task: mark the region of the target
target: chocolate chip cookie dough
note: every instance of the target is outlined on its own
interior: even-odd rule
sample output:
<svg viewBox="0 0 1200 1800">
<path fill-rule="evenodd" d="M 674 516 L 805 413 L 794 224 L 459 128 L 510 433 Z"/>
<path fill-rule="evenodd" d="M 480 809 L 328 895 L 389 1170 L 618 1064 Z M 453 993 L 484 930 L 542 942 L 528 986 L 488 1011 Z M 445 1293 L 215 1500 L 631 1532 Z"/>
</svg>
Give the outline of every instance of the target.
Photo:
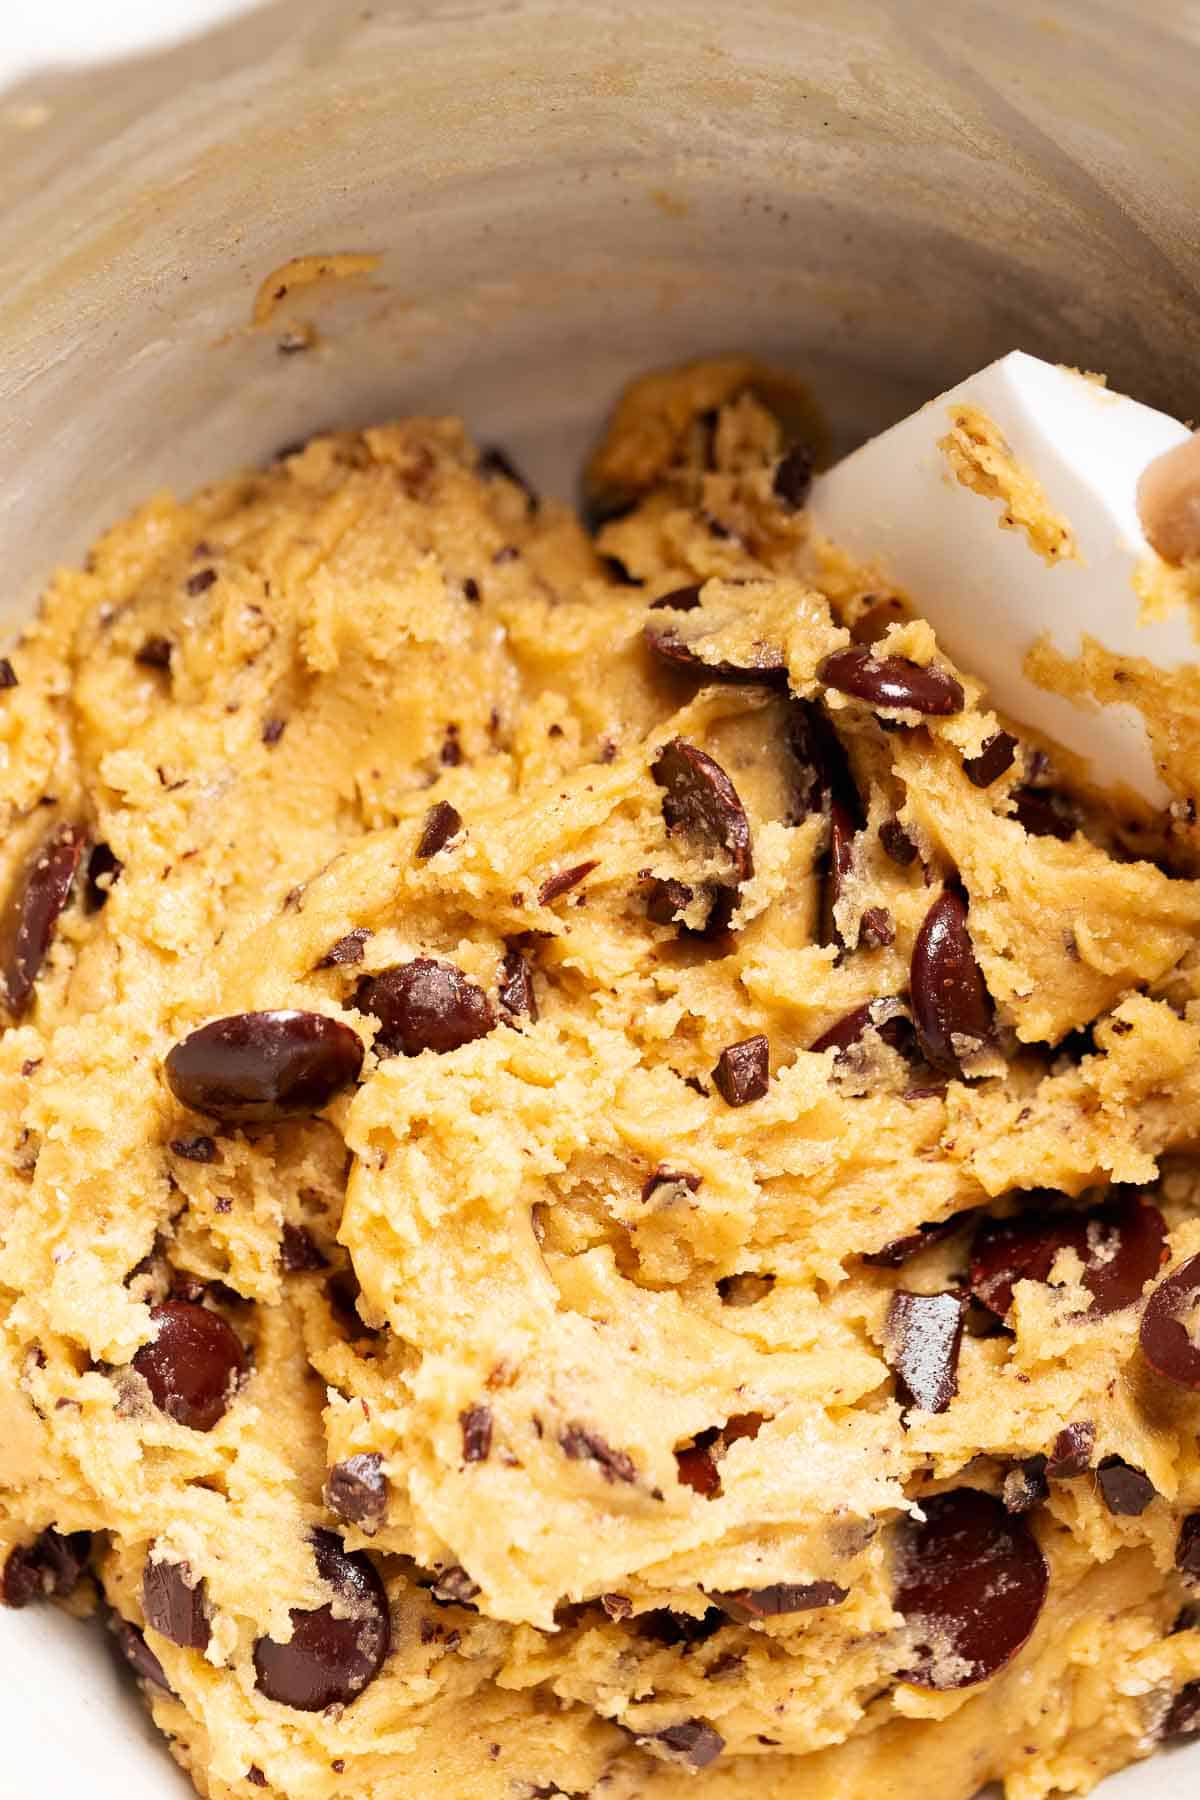
<svg viewBox="0 0 1200 1800">
<path fill-rule="evenodd" d="M 1068 788 L 1050 753 L 1023 740 L 911 609 L 811 542 L 804 509 L 813 456 L 783 432 L 764 372 L 733 360 L 655 377 L 630 391 L 588 473 L 591 533 L 445 420 L 325 437 L 184 503 L 155 497 L 56 582 L 6 667 L 0 705 L 6 908 L 0 939 L 7 1026 L 0 1038 L 0 1553 L 10 1606 L 55 1594 L 102 1611 L 172 1750 L 211 1800 L 535 1800 L 535 1796 L 899 1800 L 916 1765 L 938 1800 L 966 1800 L 997 1778 L 1011 1800 L 1073 1794 L 1200 1723 L 1200 1163 L 1200 891 L 1173 830 Z"/>
</svg>

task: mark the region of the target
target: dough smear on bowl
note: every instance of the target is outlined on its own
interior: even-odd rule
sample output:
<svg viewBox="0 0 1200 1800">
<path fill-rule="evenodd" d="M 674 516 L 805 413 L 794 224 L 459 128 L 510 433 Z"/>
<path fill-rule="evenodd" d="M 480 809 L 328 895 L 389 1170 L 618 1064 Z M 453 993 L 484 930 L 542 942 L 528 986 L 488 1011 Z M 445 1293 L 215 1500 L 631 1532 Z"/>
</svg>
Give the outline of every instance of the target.
<svg viewBox="0 0 1200 1800">
<path fill-rule="evenodd" d="M 0 1087 L 0 1551 L 4 1600 L 102 1608 L 173 1752 L 212 1800 L 629 1800 L 681 1794 L 780 1800 L 897 1800 L 918 1779 L 937 1800 L 968 1800 L 993 1779 L 1015 1800 L 1077 1794 L 1200 1721 L 1200 903 L 1186 792 L 1159 822 L 1083 791 L 1065 766 L 994 713 L 969 668 L 951 668 L 919 610 L 808 540 L 809 448 L 790 441 L 764 372 L 735 359 L 654 377 L 630 390 L 588 472 L 589 530 L 445 419 L 325 436 L 184 502 L 156 496 L 57 579 L 4 669 Z"/>
</svg>

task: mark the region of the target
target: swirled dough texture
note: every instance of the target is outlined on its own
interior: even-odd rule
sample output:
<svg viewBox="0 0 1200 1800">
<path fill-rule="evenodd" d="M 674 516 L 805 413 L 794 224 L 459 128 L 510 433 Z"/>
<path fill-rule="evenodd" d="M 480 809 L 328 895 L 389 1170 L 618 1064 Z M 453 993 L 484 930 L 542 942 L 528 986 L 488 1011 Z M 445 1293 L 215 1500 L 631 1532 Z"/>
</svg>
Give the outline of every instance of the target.
<svg viewBox="0 0 1200 1800">
<path fill-rule="evenodd" d="M 112 850 L 62 913 L 28 1008 L 0 1035 L 0 1551 L 87 1530 L 103 1606 L 142 1630 L 167 1682 L 144 1690 L 175 1754 L 213 1800 L 532 1800 L 536 1795 L 895 1800 L 920 1779 L 937 1800 L 966 1800 L 997 1778 L 1011 1800 L 1086 1793 L 1105 1773 L 1154 1749 L 1179 1690 L 1200 1676 L 1200 1640 L 1176 1546 L 1200 1498 L 1200 1399 L 1153 1374 L 1138 1350 L 1140 1300 L 1092 1317 L 1077 1255 L 1018 1287 L 1006 1320 L 971 1309 L 948 1406 L 905 1406 L 896 1386 L 892 1292 L 959 1292 L 980 1218 L 1140 1191 L 1163 1212 L 1171 1265 L 1200 1250 L 1200 886 L 1139 854 L 1124 821 L 1081 805 L 1066 836 L 1032 834 L 1018 816 L 1021 782 L 1052 777 L 1022 753 L 986 787 L 963 771 L 1002 727 L 967 669 L 953 716 L 889 715 L 822 684 L 823 658 L 853 643 L 947 669 L 928 626 L 810 545 L 803 511 L 775 492 L 781 433 L 745 363 L 658 376 L 626 397 L 592 475 L 627 508 L 592 539 L 565 507 L 534 502 L 445 419 L 331 436 L 183 502 L 155 497 L 51 586 L 0 700 L 6 879 L 15 892 L 56 820 Z M 1089 1474 L 1028 1482 L 1050 1589 L 1029 1643 L 988 1679 L 940 1689 L 912 1681 L 913 1632 L 896 1606 L 898 1535 L 923 1497 L 966 1487 L 1001 1496 L 1075 1422 L 1094 1428 Z M 293 1006 L 344 1020 L 367 1047 L 361 1082 L 314 1117 L 238 1128 L 187 1111 L 163 1080 L 169 1047 L 211 1018 Z M 997 1023 L 956 1074 L 924 1070 L 872 1028 L 846 1053 L 811 1046 L 863 1003 L 908 995 L 914 942 L 935 895 L 957 880 Z M 388 1590 L 391 1654 L 357 1698 L 312 1714 L 269 1699 L 256 1684 L 255 1641 L 289 1639 L 292 1610 L 340 1604 L 313 1560 L 314 1527 L 369 1555 Z M 212 1430 L 177 1424 L 130 1368 L 168 1291 L 220 1312 L 247 1349 L 246 1376 Z M 494 1028 L 448 1052 L 381 1054 L 358 980 L 424 957 L 455 965 L 488 996 Z M 669 825 L 655 766 L 677 738 L 717 761 L 745 808 L 753 870 L 733 869 L 722 832 Z M 827 816 L 794 745 L 797 701 L 824 704 L 858 796 L 850 860 L 829 897 Z M 145 1620 L 142 1578 L 150 1549 L 204 1583 L 208 1649 L 181 1647 Z M 770 664 L 764 682 L 710 681 L 648 649 L 644 627 L 670 619 L 709 662 Z M 712 1077 L 723 1049 L 761 1034 L 769 1047 L 767 1092 L 733 1106 Z M 331 1468 L 375 1456 L 377 1508 L 356 1526 L 325 1498 Z M 1095 1471 L 1114 1457 L 1146 1476 L 1154 1495 L 1139 1513 L 1112 1511 Z M 763 1619 L 715 1598 L 781 1584 L 825 1602 Z M 958 1214 L 967 1221 L 902 1264 L 866 1258 Z M 505 957 L 531 979 L 537 1017 L 500 997 Z M 439 801 L 460 819 L 441 849 L 417 852 Z M 651 601 L 696 585 L 700 607 L 651 612 Z"/>
</svg>

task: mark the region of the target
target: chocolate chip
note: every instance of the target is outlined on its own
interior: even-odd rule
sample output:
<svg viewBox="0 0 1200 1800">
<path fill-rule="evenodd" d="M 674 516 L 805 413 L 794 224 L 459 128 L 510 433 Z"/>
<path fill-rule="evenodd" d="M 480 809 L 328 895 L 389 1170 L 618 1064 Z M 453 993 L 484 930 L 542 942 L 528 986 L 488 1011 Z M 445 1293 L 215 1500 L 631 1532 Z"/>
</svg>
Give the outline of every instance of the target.
<svg viewBox="0 0 1200 1800">
<path fill-rule="evenodd" d="M 617 1621 L 629 1618 L 633 1611 L 633 1602 L 626 1596 L 619 1593 L 606 1593 L 601 1596 L 601 1606 L 610 1619 Z"/>
<path fill-rule="evenodd" d="M 820 1580 L 806 1583 L 776 1583 L 757 1589 L 744 1589 L 732 1592 L 714 1593 L 712 1597 L 729 1618 L 743 1624 L 770 1618 L 838 1606 L 848 1598 L 848 1590 L 831 1581 Z"/>
<path fill-rule="evenodd" d="M 459 726 L 450 722 L 446 727 L 444 739 L 439 754 L 440 763 L 446 767 L 457 767 L 462 763 L 463 754 L 459 737 Z"/>
<path fill-rule="evenodd" d="M 1175 1562 L 1178 1569 L 1185 1574 L 1196 1579 L 1200 1579 L 1200 1513 L 1194 1513 L 1187 1516 L 1182 1523 L 1177 1543 Z"/>
<path fill-rule="evenodd" d="M 966 1303 L 963 1294 L 948 1291 L 930 1295 L 897 1290 L 892 1297 L 887 1318 L 888 1363 L 896 1378 L 897 1396 L 902 1406 L 932 1413 L 944 1413 L 957 1393 L 957 1372 Z"/>
<path fill-rule="evenodd" d="M 183 1301 L 171 1301 L 151 1309 L 150 1318 L 158 1328 L 156 1337 L 137 1351 L 131 1366 L 147 1381 L 154 1404 L 176 1423 L 195 1430 L 208 1431 L 224 1416 L 245 1368 L 244 1350 L 236 1334 L 219 1314 L 199 1304 Z"/>
<path fill-rule="evenodd" d="M 342 1520 L 359 1526 L 370 1536 L 385 1519 L 388 1505 L 388 1481 L 382 1471 L 382 1456 L 378 1453 L 368 1452 L 354 1455 L 335 1464 L 329 1471 L 324 1492 L 325 1504 Z"/>
<path fill-rule="evenodd" d="M 256 1685 L 267 1698 L 294 1709 L 313 1712 L 352 1701 L 378 1675 L 391 1645 L 387 1598 L 375 1567 L 363 1553 L 347 1553 L 339 1539 L 327 1531 L 313 1533 L 313 1548 L 319 1574 L 338 1594 L 337 1617 L 332 1603 L 313 1610 L 291 1609 L 293 1635 L 285 1645 L 263 1636 L 254 1646 Z"/>
<path fill-rule="evenodd" d="M 141 667 L 164 672 L 170 670 L 175 645 L 163 635 L 151 635 L 146 638 L 134 654 L 134 662 Z"/>
<path fill-rule="evenodd" d="M 693 1645 L 707 1641 L 727 1624 L 726 1616 L 716 1606 L 707 1608 L 701 1617 L 665 1609 L 655 1609 L 641 1614 L 635 1622 L 638 1636 L 668 1647 L 683 1647 L 686 1655 Z"/>
<path fill-rule="evenodd" d="M 216 1144 L 212 1137 L 204 1134 L 197 1134 L 192 1136 L 172 1139 L 169 1147 L 175 1155 L 187 1160 L 202 1164 L 209 1164 L 215 1161 L 217 1156 Z"/>
<path fill-rule="evenodd" d="M 895 940 L 895 925 L 890 913 L 886 908 L 877 906 L 865 909 L 861 915 L 859 943 L 864 947 L 870 949 L 890 946 Z"/>
<path fill-rule="evenodd" d="M 661 1165 L 645 1181 L 641 1190 L 641 1200 L 648 1205 L 653 1199 L 661 1203 L 669 1197 L 662 1190 L 674 1190 L 679 1197 L 697 1192 L 702 1184 L 702 1176 L 686 1171 L 674 1171 Z"/>
<path fill-rule="evenodd" d="M 719 938 L 728 930 L 738 899 L 737 888 L 712 882 L 704 883 L 700 889 L 706 901 L 707 909 L 702 925 L 692 926 L 680 917 L 693 903 L 697 890 L 673 878 L 657 878 L 646 873 L 643 877 L 646 883 L 646 913 L 651 922 L 666 926 L 676 925 L 682 938 L 710 942 Z"/>
<path fill-rule="evenodd" d="M 672 610 L 682 612 L 694 611 L 701 603 L 702 584 L 698 583 L 677 588 L 667 593 L 650 603 L 650 610 Z"/>
<path fill-rule="evenodd" d="M 1067 1480 L 1077 1478 L 1090 1471 L 1095 1444 L 1095 1428 L 1091 1421 L 1078 1421 L 1065 1426 L 1057 1435 L 1046 1465 L 1046 1473 L 1052 1480 Z"/>
<path fill-rule="evenodd" d="M 0 657 L 0 690 L 6 690 L 11 689 L 19 685 L 18 679 L 11 660 L 7 657 Z"/>
<path fill-rule="evenodd" d="M 352 930 L 334 942 L 315 965 L 318 970 L 333 967 L 351 966 L 363 960 L 365 943 L 374 935 L 369 928 L 359 927 Z"/>
<path fill-rule="evenodd" d="M 185 582 L 185 588 L 188 595 L 195 597 L 211 588 L 217 580 L 216 570 L 211 567 L 206 567 L 190 575 Z"/>
<path fill-rule="evenodd" d="M 975 1297 L 1000 1317 L 1006 1316 L 1012 1306 L 1014 1285 L 1021 1280 L 1046 1283 L 1059 1256 L 1069 1249 L 1077 1254 L 1083 1266 L 1079 1280 L 1092 1296 L 1086 1312 L 1091 1318 L 1105 1316 L 1140 1300 L 1145 1284 L 1159 1272 L 1166 1253 L 1166 1229 L 1161 1213 L 1147 1202 L 1133 1196 L 1085 1212 L 1027 1213 L 1005 1221 L 987 1220 L 979 1226 L 972 1248 L 970 1284 Z"/>
<path fill-rule="evenodd" d="M 380 1027 L 374 1044 L 378 1053 L 414 1056 L 428 1050 L 445 1055 L 489 1033 L 496 1022 L 484 991 L 468 979 L 457 966 L 424 957 L 361 979 L 355 992 L 354 1004 L 359 1010 L 378 1019 Z"/>
<path fill-rule="evenodd" d="M 276 716 L 271 716 L 264 721 L 261 731 L 262 742 L 269 747 L 275 745 L 282 737 L 286 728 L 287 721 Z"/>
<path fill-rule="evenodd" d="M 362 1067 L 363 1045 L 346 1024 L 321 1013 L 293 1010 L 251 1012 L 218 1019 L 193 1032 L 172 1048 L 165 1061 L 165 1075 L 172 1092 L 183 1105 L 231 1123 L 269 1123 L 293 1116 L 310 1116 L 319 1112 L 339 1091 L 355 1082 Z"/>
<path fill-rule="evenodd" d="M 1200 1733 L 1200 1681 L 1194 1681 L 1185 1685 L 1175 1697 L 1162 1726 L 1162 1735 L 1166 1738 L 1189 1737 Z"/>
<path fill-rule="evenodd" d="M 788 741 L 793 763 L 791 821 L 797 823 L 814 814 L 828 809 L 834 797 L 852 811 L 858 811 L 859 804 L 845 751 L 823 708 L 815 702 L 792 699 L 788 709 Z"/>
<path fill-rule="evenodd" d="M 1029 835 L 1041 837 L 1053 837 L 1061 841 L 1068 841 L 1078 831 L 1078 822 L 1067 799 L 1053 790 L 1027 787 L 1020 787 L 1013 790 L 1015 817 Z"/>
<path fill-rule="evenodd" d="M 457 809 L 447 801 L 443 800 L 434 804 L 428 811 L 416 849 L 416 858 L 426 860 L 441 851 L 452 838 L 461 830 L 463 821 Z"/>
<path fill-rule="evenodd" d="M 123 873 L 123 865 L 107 843 L 97 843 L 91 849 L 87 860 L 84 896 L 84 911 L 89 914 L 95 914 L 107 904 L 112 887 Z"/>
<path fill-rule="evenodd" d="M 74 1590 L 88 1563 L 92 1540 L 90 1531 L 62 1534 L 51 1526 L 41 1532 L 30 1545 L 18 1545 L 9 1552 L 0 1579 L 0 1602 L 11 1608 L 21 1609 L 36 1599 L 66 1597 Z"/>
<path fill-rule="evenodd" d="M 1006 1511 L 1012 1514 L 1023 1515 L 1033 1511 L 1049 1497 L 1049 1486 L 1046 1475 L 1046 1457 L 1038 1456 L 1026 1460 L 1008 1471 L 1003 1479 L 1002 1498 Z"/>
<path fill-rule="evenodd" d="M 157 1559 L 152 1548 L 144 1565 L 142 1585 L 143 1608 L 147 1625 L 179 1646 L 203 1651 L 208 1647 L 211 1633 L 204 1581 L 189 1581 L 190 1571 L 186 1563 Z"/>
<path fill-rule="evenodd" d="M 441 1605 L 470 1605 L 482 1591 L 480 1587 L 462 1566 L 455 1565 L 446 1569 L 439 1574 L 430 1591 L 434 1599 Z"/>
<path fill-rule="evenodd" d="M 267 1785 L 267 1779 L 263 1771 L 256 1765 L 251 1765 L 247 1772 L 246 1779 L 249 1784 L 264 1789 Z"/>
<path fill-rule="evenodd" d="M 967 904 L 959 889 L 946 887 L 927 912 L 914 944 L 910 972 L 913 1016 L 922 1050 L 933 1067 L 953 1073 L 959 1072 L 961 1057 L 973 1046 L 986 1044 L 992 1032 L 992 1003 L 976 958 L 967 925 Z"/>
<path fill-rule="evenodd" d="M 711 1449 L 705 1445 L 696 1444 L 674 1451 L 679 1482 L 704 1498 L 714 1498 L 720 1491 L 720 1477 Z"/>
<path fill-rule="evenodd" d="M 949 716 L 963 711 L 965 699 L 962 687 L 951 674 L 935 666 L 922 666 L 899 656 L 876 657 L 868 647 L 847 647 L 826 657 L 817 672 L 826 685 L 873 706 L 891 709 L 914 711 L 926 716 Z"/>
<path fill-rule="evenodd" d="M 16 880 L 0 926 L 0 977 L 8 1010 L 14 1021 L 24 1015 L 30 1003 L 35 984 L 52 942 L 59 918 L 69 901 L 85 843 L 85 834 L 81 826 L 65 824 L 54 827 Z"/>
<path fill-rule="evenodd" d="M 899 1678 L 930 1690 L 952 1690 L 984 1680 L 998 1672 L 1031 1636 L 1048 1588 L 1048 1567 L 1035 1539 L 1022 1519 L 1008 1515 L 1000 1501 L 980 1491 L 966 1488 L 922 1498 L 923 1522 L 907 1520 L 898 1529 L 897 1578 L 893 1604 L 906 1620 L 914 1660 Z"/>
<path fill-rule="evenodd" d="M 560 1447 L 568 1458 L 575 1461 L 588 1460 L 596 1463 L 607 1482 L 633 1483 L 637 1478 L 636 1466 L 626 1452 L 612 1449 L 599 1434 L 577 1421 L 567 1423 L 559 1438 Z"/>
<path fill-rule="evenodd" d="M 306 1228 L 285 1220 L 282 1227 L 280 1249 L 281 1266 L 286 1273 L 312 1272 L 328 1267 L 328 1261 Z"/>
<path fill-rule="evenodd" d="M 864 1254 L 862 1259 L 865 1264 L 876 1267 L 899 1268 L 918 1253 L 944 1240 L 963 1228 L 975 1215 L 971 1210 L 943 1220 L 921 1225 L 916 1232 L 891 1241 L 874 1253 Z"/>
<path fill-rule="evenodd" d="M 538 889 L 538 899 L 540 904 L 546 906 L 576 886 L 599 865 L 595 859 L 558 871 L 545 878 Z"/>
<path fill-rule="evenodd" d="M 1153 1484 L 1142 1471 L 1128 1464 L 1120 1457 L 1113 1455 L 1103 1459 L 1097 1469 L 1097 1479 L 1101 1494 L 1108 1511 L 1115 1516 L 1140 1516 L 1157 1496 Z"/>
<path fill-rule="evenodd" d="M 968 779 L 978 788 L 985 788 L 991 785 L 1013 765 L 1018 741 L 1007 731 L 998 731 L 985 739 L 978 755 L 964 760 L 963 767 Z"/>
<path fill-rule="evenodd" d="M 725 659 L 707 660 L 689 643 L 686 633 L 676 626 L 648 624 L 644 629 L 644 640 L 653 654 L 670 668 L 708 681 L 734 685 L 786 686 L 787 666 L 782 651 L 776 646 L 766 643 L 754 644 L 748 663 L 735 663 Z"/>
<path fill-rule="evenodd" d="M 539 1016 L 532 971 L 526 959 L 517 948 L 507 950 L 499 969 L 498 998 L 501 1010 L 511 1019 L 524 1017 L 535 1023 Z"/>
<path fill-rule="evenodd" d="M 712 1725 L 700 1719 L 694 1718 L 656 1732 L 651 1740 L 662 1746 L 690 1768 L 698 1770 L 708 1766 L 719 1757 L 725 1746 L 725 1741 Z"/>
<path fill-rule="evenodd" d="M 901 867 L 911 866 L 918 858 L 918 847 L 898 819 L 894 818 L 883 821 L 878 829 L 879 841 L 885 853 L 893 863 Z"/>
<path fill-rule="evenodd" d="M 785 453 L 776 466 L 772 480 L 772 493 L 787 507 L 796 511 L 804 507 L 811 490 L 815 466 L 814 454 L 809 445 L 798 441 Z"/>
<path fill-rule="evenodd" d="M 478 581 L 472 577 L 466 577 L 462 583 L 463 595 L 466 601 L 474 606 L 481 603 L 481 592 Z"/>
<path fill-rule="evenodd" d="M 819 1054 L 831 1049 L 836 1050 L 839 1063 L 858 1044 L 869 1027 L 874 1029 L 884 1042 L 901 1054 L 907 1054 L 912 1045 L 913 1031 L 911 1021 L 903 1015 L 888 1011 L 896 1003 L 890 999 L 880 999 L 862 1004 L 826 1029 L 810 1047 L 810 1052 Z"/>
<path fill-rule="evenodd" d="M 116 1622 L 114 1629 L 117 1644 L 123 1656 L 137 1678 L 150 1683 L 168 1694 L 172 1692 L 161 1663 L 146 1643 L 142 1632 L 127 1621 L 121 1619 Z"/>
<path fill-rule="evenodd" d="M 675 738 L 665 745 L 650 768 L 654 781 L 664 789 L 663 814 L 668 829 L 697 839 L 704 845 L 716 845 L 729 855 L 735 881 L 740 884 L 750 879 L 754 871 L 748 817 L 734 786 L 720 765 L 703 751 L 682 738 Z"/>
<path fill-rule="evenodd" d="M 769 1087 L 769 1043 L 765 1035 L 759 1034 L 727 1047 L 721 1053 L 712 1074 L 713 1084 L 730 1107 L 740 1107 L 765 1096 Z"/>
<path fill-rule="evenodd" d="M 674 878 L 649 877 L 647 886 L 646 913 L 651 922 L 665 926 L 673 925 L 692 903 L 696 893 L 692 887 Z"/>
<path fill-rule="evenodd" d="M 540 506 L 540 497 L 531 483 L 502 448 L 493 445 L 483 449 L 479 457 L 478 468 L 480 475 L 486 479 L 502 477 L 518 487 L 524 495 L 530 515 L 536 514 Z"/>
<path fill-rule="evenodd" d="M 853 873 L 854 857 L 855 821 L 848 807 L 838 797 L 830 801 L 830 841 L 822 887 L 821 916 L 819 939 L 823 945 L 836 944 L 844 947 L 846 940 L 837 919 L 837 906 Z"/>
<path fill-rule="evenodd" d="M 476 1463 L 486 1461 L 490 1455 L 493 1435 L 493 1417 L 491 1409 L 487 1405 L 480 1404 L 460 1412 L 459 1419 L 462 1437 L 462 1453 L 464 1463 Z"/>
<path fill-rule="evenodd" d="M 1176 1385 L 1200 1391 L 1200 1254 L 1184 1262 L 1157 1287 L 1147 1302 L 1140 1329 L 1141 1349 L 1147 1361 L 1156 1372 Z"/>
</svg>

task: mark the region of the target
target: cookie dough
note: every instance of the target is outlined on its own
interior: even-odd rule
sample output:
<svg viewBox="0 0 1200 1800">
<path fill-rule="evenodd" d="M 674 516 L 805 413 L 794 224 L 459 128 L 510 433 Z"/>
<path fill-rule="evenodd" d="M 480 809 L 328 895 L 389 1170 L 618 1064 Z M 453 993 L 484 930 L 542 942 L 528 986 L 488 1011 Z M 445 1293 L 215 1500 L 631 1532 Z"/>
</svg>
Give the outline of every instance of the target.
<svg viewBox="0 0 1200 1800">
<path fill-rule="evenodd" d="M 103 1612 L 173 1752 L 210 1800 L 640 1800 L 686 1794 L 785 1800 L 900 1800 L 920 1774 L 938 1800 L 967 1800 L 994 1779 L 1012 1800 L 1075 1794 L 1200 1722 L 1200 1161 L 1200 888 L 1159 837 L 1067 787 L 902 601 L 813 556 L 803 504 L 814 457 L 786 437 L 765 371 L 731 360 L 637 383 L 589 471 L 593 534 L 445 419 L 329 436 L 183 502 L 158 495 L 55 581 L 4 668 L 0 1088 L 0 1554 L 9 1605 L 54 1595 Z"/>
</svg>

